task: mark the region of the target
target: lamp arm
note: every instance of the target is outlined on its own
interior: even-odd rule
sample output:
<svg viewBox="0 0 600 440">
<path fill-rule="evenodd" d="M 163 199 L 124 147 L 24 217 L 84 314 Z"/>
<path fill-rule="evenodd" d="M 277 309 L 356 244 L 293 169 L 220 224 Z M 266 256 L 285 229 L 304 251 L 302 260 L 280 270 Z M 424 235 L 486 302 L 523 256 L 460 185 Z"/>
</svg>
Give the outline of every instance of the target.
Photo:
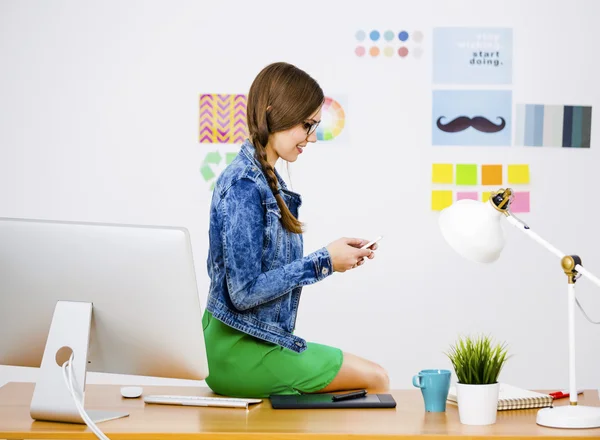
<svg viewBox="0 0 600 440">
<path fill-rule="evenodd" d="M 506 218 L 509 223 L 543 246 L 561 260 L 569 255 L 562 252 L 530 229 L 530 227 L 513 216 L 507 213 Z M 594 283 L 596 286 L 600 287 L 600 278 L 597 277 L 581 265 L 581 261 L 578 256 L 573 269 Z"/>
<path fill-rule="evenodd" d="M 578 263 L 575 267 L 575 268 L 578 273 L 580 273 L 599 287 L 600 287 L 600 279 L 594 275 L 586 269 L 579 264 Z"/>
</svg>

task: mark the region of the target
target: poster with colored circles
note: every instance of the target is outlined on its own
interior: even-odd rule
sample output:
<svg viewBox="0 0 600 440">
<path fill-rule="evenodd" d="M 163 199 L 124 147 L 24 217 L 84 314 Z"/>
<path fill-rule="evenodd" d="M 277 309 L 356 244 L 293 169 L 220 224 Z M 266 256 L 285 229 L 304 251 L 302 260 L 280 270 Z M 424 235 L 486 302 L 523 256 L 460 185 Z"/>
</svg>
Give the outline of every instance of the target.
<svg viewBox="0 0 600 440">
<path fill-rule="evenodd" d="M 422 45 L 424 38 L 423 32 L 419 30 L 410 31 L 405 29 L 397 30 L 385 29 L 387 30 L 368 30 L 358 29 L 355 34 L 355 42 L 354 53 L 357 57 L 362 58 L 418 59 L 422 57 L 424 51 Z"/>
</svg>

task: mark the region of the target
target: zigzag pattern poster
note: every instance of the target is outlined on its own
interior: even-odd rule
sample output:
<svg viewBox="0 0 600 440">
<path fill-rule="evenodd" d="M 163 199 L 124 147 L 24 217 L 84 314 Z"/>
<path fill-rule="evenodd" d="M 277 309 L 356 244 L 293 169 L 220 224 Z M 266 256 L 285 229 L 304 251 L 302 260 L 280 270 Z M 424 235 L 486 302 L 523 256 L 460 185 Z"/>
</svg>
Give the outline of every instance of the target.
<svg viewBox="0 0 600 440">
<path fill-rule="evenodd" d="M 228 143 L 241 144 L 248 135 L 246 117 L 246 106 L 247 100 L 246 95 L 240 94 L 236 95 L 230 94 L 204 94 L 200 96 L 200 143 Z"/>
</svg>

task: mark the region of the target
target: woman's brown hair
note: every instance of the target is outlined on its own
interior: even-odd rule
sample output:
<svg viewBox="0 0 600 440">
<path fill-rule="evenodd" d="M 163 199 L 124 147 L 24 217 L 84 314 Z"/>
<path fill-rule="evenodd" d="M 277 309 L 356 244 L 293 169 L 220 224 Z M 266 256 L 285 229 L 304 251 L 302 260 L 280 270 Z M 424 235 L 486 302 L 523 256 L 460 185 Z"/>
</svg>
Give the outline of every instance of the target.
<svg viewBox="0 0 600 440">
<path fill-rule="evenodd" d="M 278 182 L 274 169 L 267 161 L 266 147 L 270 134 L 289 129 L 306 121 L 322 104 L 324 100 L 324 94 L 318 83 L 304 71 L 288 63 L 278 62 L 266 66 L 257 76 L 252 84 L 248 95 L 247 106 L 247 122 L 249 133 L 249 138 L 255 148 L 257 158 L 267 179 L 269 186 L 276 198 L 280 210 L 283 227 L 290 232 L 297 233 L 302 233 L 302 224 L 289 210 L 278 190 Z"/>
</svg>

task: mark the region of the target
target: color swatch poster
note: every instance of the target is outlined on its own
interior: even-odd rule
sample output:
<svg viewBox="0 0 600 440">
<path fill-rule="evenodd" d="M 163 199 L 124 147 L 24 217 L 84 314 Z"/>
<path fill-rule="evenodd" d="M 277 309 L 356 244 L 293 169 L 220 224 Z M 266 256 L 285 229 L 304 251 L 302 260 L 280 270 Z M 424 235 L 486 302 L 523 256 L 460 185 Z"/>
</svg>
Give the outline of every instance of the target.
<svg viewBox="0 0 600 440">
<path fill-rule="evenodd" d="M 512 92 L 503 90 L 434 90 L 432 104 L 432 145 L 494 146 L 511 146 Z"/>
<path fill-rule="evenodd" d="M 516 124 L 515 145 L 522 146 L 563 147 L 574 148 L 591 148 L 592 106 L 547 105 L 537 104 L 517 104 L 516 109 Z"/>
<path fill-rule="evenodd" d="M 512 57 L 513 47 L 512 28 L 477 28 L 442 27 L 433 29 L 433 84 L 512 84 Z"/>
</svg>

